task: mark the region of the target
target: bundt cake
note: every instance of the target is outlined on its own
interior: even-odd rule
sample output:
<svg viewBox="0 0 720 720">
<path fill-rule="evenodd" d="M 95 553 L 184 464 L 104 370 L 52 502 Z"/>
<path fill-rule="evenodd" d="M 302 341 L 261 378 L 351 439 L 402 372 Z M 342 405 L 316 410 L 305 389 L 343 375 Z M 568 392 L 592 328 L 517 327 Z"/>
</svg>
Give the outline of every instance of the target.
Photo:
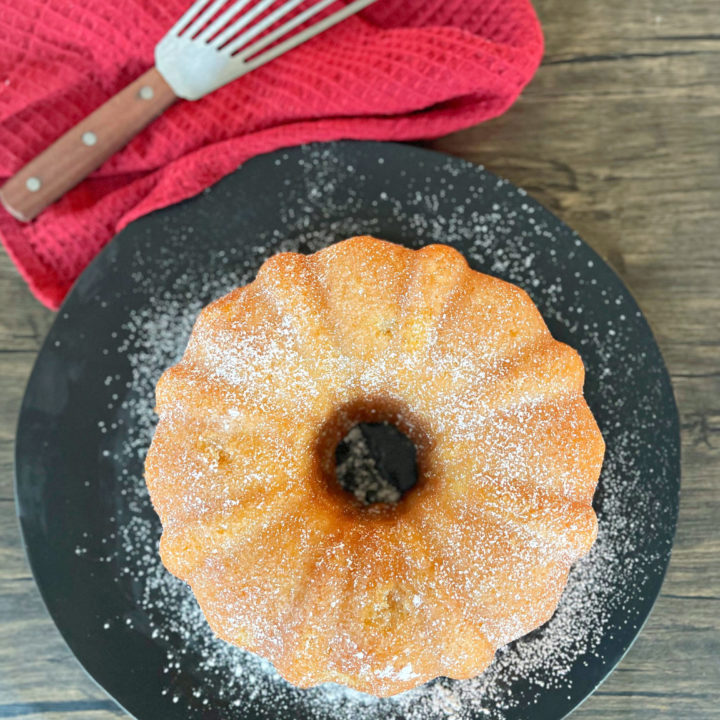
<svg viewBox="0 0 720 720">
<path fill-rule="evenodd" d="M 545 623 L 555 611 L 571 565 L 592 547 L 598 525 L 591 504 L 604 453 L 604 442 L 583 396 L 584 367 L 576 351 L 553 339 L 530 297 L 518 287 L 470 269 L 460 253 L 442 244 L 414 250 L 369 237 L 355 237 L 308 256 L 286 252 L 267 259 L 253 282 L 208 305 L 199 315 L 182 360 L 163 374 L 155 392 L 159 422 L 146 462 L 146 483 L 164 529 L 159 549 L 167 570 L 189 583 L 211 627 L 220 638 L 269 659 L 285 679 L 302 688 L 330 681 L 380 696 L 394 695 L 438 676 L 462 679 L 480 674 L 491 661 L 496 649 Z M 357 422 L 392 422 L 415 442 L 418 455 L 418 483 L 396 503 L 363 505 L 335 481 L 334 448 Z"/>
</svg>

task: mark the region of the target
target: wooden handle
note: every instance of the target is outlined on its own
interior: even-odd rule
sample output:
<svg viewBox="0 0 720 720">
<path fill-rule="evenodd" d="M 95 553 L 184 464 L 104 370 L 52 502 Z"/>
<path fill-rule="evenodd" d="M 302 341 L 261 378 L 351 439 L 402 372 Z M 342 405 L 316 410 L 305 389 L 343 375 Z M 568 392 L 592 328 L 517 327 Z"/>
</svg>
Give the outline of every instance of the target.
<svg viewBox="0 0 720 720">
<path fill-rule="evenodd" d="M 150 122 L 175 102 L 176 96 L 156 68 L 152 68 L 126 87 L 61 137 L 26 165 L 0 188 L 0 200 L 7 211 L 20 221 L 30 221 L 49 205 L 63 195 L 101 165 L 108 158 L 125 145 Z"/>
</svg>

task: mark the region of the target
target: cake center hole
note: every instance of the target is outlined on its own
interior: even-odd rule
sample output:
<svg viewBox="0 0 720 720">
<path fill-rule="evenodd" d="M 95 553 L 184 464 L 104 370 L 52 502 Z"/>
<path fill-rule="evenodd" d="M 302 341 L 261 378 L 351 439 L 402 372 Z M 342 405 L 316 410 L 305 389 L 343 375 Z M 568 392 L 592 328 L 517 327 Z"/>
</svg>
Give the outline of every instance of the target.
<svg viewBox="0 0 720 720">
<path fill-rule="evenodd" d="M 396 427 L 389 423 L 360 423 L 352 427 L 335 449 L 336 474 L 337 480 L 343 489 L 351 493 L 363 504 L 383 503 L 394 504 L 417 483 L 417 453 L 414 443 Z"/>
</svg>

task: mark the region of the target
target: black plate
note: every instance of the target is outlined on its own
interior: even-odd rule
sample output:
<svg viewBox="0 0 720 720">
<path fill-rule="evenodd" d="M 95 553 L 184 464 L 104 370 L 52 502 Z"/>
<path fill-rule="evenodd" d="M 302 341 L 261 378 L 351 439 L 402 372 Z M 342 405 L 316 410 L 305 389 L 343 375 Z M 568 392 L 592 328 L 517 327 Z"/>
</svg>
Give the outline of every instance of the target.
<svg viewBox="0 0 720 720">
<path fill-rule="evenodd" d="M 632 297 L 612 270 L 566 226 L 513 186 L 478 167 L 442 155 L 402 145 L 350 142 L 297 148 L 256 158 L 200 196 L 136 221 L 116 237 L 82 275 L 65 302 L 41 350 L 30 379 L 19 419 L 16 462 L 17 506 L 29 560 L 46 605 L 69 646 L 93 678 L 136 718 L 409 718 L 450 717 L 561 718 L 589 695 L 625 653 L 651 610 L 667 566 L 676 522 L 679 484 L 678 418 L 668 375 L 650 330 Z M 395 699 L 381 701 L 331 685 L 308 691 L 296 690 L 278 678 L 267 663 L 212 638 L 187 588 L 164 571 L 155 550 L 160 528 L 143 489 L 142 462 L 152 429 L 152 391 L 157 375 L 181 353 L 194 316 L 204 303 L 251 278 L 265 257 L 281 249 L 308 251 L 361 232 L 416 246 L 440 240 L 463 251 L 473 267 L 520 284 L 533 296 L 555 336 L 579 349 L 587 368 L 586 395 L 608 444 L 596 505 L 600 519 L 600 539 L 589 556 L 575 567 L 558 611 L 546 626 L 506 648 L 480 679 L 459 682 L 439 679 Z"/>
</svg>

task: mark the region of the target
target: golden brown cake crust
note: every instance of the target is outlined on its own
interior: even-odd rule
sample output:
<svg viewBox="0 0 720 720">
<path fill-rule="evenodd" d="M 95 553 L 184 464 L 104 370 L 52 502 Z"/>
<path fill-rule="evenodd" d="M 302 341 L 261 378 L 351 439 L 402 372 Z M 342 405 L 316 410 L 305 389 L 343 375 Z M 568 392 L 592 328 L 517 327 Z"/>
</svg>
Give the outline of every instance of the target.
<svg viewBox="0 0 720 720">
<path fill-rule="evenodd" d="M 531 299 L 518 287 L 471 270 L 459 252 L 440 244 L 415 251 L 369 237 L 355 237 L 308 256 L 285 252 L 264 262 L 255 281 L 212 303 L 200 313 L 182 361 L 162 374 L 156 394 L 159 423 L 146 462 L 146 482 L 163 526 L 160 552 L 167 569 L 190 584 L 210 625 L 219 637 L 269 659 L 286 679 L 302 688 L 329 681 L 381 696 L 396 694 L 438 676 L 470 678 L 484 671 L 497 648 L 545 623 L 554 612 L 572 564 L 592 547 L 598 526 L 591 504 L 604 453 L 604 442 L 582 394 L 584 370 L 577 352 L 553 339 Z M 357 421 L 394 422 L 418 447 L 419 481 L 396 505 L 362 506 L 334 480 L 334 447 Z"/>
</svg>

